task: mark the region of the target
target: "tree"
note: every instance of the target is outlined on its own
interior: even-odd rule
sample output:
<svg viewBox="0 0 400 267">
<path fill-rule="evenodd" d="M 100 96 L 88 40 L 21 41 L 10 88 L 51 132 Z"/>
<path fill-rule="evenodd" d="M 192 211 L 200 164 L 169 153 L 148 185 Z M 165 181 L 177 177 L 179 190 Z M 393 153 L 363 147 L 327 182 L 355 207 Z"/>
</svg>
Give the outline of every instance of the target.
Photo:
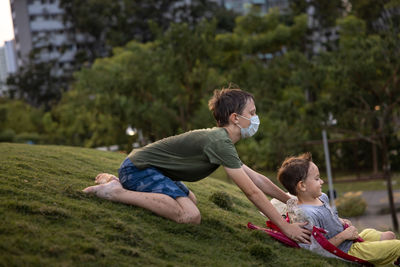
<svg viewBox="0 0 400 267">
<path fill-rule="evenodd" d="M 221 81 L 220 75 L 211 65 L 210 61 L 215 33 L 215 22 L 211 23 L 205 21 L 192 29 L 186 24 L 173 24 L 165 34 L 160 34 L 155 41 L 144 44 L 133 41 L 129 43 L 124 47 L 114 49 L 112 57 L 99 59 L 89 68 L 85 68 L 76 74 L 76 82 L 71 91 L 65 94 L 61 103 L 52 113 L 47 125 L 54 125 L 66 139 L 75 144 L 80 142 L 88 146 L 95 146 L 128 143 L 125 130 L 129 125 L 141 129 L 146 138 L 154 140 L 198 127 L 206 127 L 205 122 L 211 121 L 211 116 L 203 117 L 207 108 L 207 102 L 205 98 L 210 96 L 213 89 L 217 88 Z"/>
<path fill-rule="evenodd" d="M 41 109 L 37 109 L 26 103 L 22 101 L 18 100 L 12 100 L 5 98 L 0 98 L 0 141 L 13 142 L 28 141 L 28 140 L 36 142 L 40 141 L 40 138 L 44 131 L 41 119 L 43 115 L 43 111 Z"/>
<path fill-rule="evenodd" d="M 399 10 L 399 4 L 397 0 L 383 0 L 379 1 L 367 0 L 350 0 L 351 6 L 351 10 L 352 14 L 366 22 L 366 29 L 368 33 L 376 33 L 382 30 L 382 26 L 385 27 L 389 26 L 388 23 L 392 24 L 395 23 L 397 28 L 399 25 L 399 18 L 398 14 Z"/>
<path fill-rule="evenodd" d="M 15 74 L 9 76 L 7 80 L 7 84 L 10 88 L 8 93 L 11 98 L 22 99 L 28 103 L 35 107 L 42 107 L 46 110 L 50 110 L 53 105 L 57 103 L 61 96 L 62 91 L 65 90 L 66 85 L 62 77 L 57 76 L 52 73 L 57 69 L 53 67 L 53 62 L 35 63 L 31 61 L 29 64 L 23 67 Z"/>
<path fill-rule="evenodd" d="M 382 158 L 382 168 L 386 174 L 391 205 L 393 205 L 393 197 L 391 191 L 390 166 L 390 154 L 391 146 L 398 141 L 396 134 L 399 128 L 398 120 L 400 97 L 399 73 L 400 69 L 400 45 L 399 35 L 386 32 L 380 35 L 367 34 L 365 22 L 353 16 L 349 16 L 339 21 L 339 25 L 341 30 L 340 49 L 327 57 L 328 61 L 324 62 L 327 67 L 327 74 L 331 75 L 331 80 L 335 82 L 327 91 L 331 99 L 329 109 L 338 122 L 336 130 L 349 136 L 359 137 L 380 147 Z M 394 228 L 398 229 L 397 219 L 394 219 Z"/>
<path fill-rule="evenodd" d="M 234 16 L 228 18 L 227 14 L 234 15 L 218 5 L 214 2 L 206 0 L 198 0 L 190 1 L 189 5 L 185 1 L 171 0 L 138 0 L 134 1 L 128 0 L 96 0 L 92 1 L 70 0 L 61 0 L 60 5 L 65 11 L 64 20 L 74 26 L 75 33 L 85 33 L 92 37 L 92 46 L 91 53 L 96 58 L 100 56 L 108 55 L 113 47 L 123 46 L 132 40 L 142 42 L 146 42 L 154 40 L 155 36 L 151 28 L 151 22 L 157 24 L 162 33 L 169 28 L 170 24 L 175 22 L 184 23 L 193 26 L 200 22 L 203 18 L 210 19 L 219 15 L 221 19 L 217 18 L 220 21 L 219 26 L 229 30 L 232 24 Z"/>
<path fill-rule="evenodd" d="M 326 1 L 322 0 L 290 0 L 289 3 L 291 11 L 296 15 L 307 13 L 308 9 L 312 6 L 314 10 L 315 8 L 314 16 L 321 28 L 327 28 L 335 26 L 336 22 L 336 19 L 342 17 L 344 10 L 343 0 Z"/>
</svg>

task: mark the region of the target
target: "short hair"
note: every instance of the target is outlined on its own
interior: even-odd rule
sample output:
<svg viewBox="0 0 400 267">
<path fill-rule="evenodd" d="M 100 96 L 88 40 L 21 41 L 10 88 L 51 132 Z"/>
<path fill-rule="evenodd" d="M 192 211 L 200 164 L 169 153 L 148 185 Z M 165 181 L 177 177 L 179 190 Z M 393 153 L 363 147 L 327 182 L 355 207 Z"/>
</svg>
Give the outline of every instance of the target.
<svg viewBox="0 0 400 267">
<path fill-rule="evenodd" d="M 214 94 L 208 103 L 209 108 L 212 112 L 218 126 L 221 127 L 225 126 L 229 124 L 229 116 L 234 113 L 242 114 L 248 100 L 251 99 L 254 101 L 254 96 L 251 94 L 238 88 L 231 88 L 230 84 L 229 88 L 225 88 L 214 90 Z"/>
<path fill-rule="evenodd" d="M 301 181 L 305 181 L 307 177 L 310 164 L 312 162 L 312 158 L 311 153 L 308 152 L 294 157 L 289 157 L 285 159 L 278 171 L 278 179 L 283 186 L 287 189 L 289 193 L 293 195 L 297 195 L 296 188 L 297 184 Z"/>
</svg>

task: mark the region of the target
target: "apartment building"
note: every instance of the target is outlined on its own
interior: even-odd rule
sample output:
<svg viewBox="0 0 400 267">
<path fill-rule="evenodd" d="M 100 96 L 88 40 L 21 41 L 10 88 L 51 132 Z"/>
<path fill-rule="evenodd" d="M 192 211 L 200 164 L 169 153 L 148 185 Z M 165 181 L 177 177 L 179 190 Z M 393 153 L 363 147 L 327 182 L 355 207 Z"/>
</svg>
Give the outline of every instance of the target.
<svg viewBox="0 0 400 267">
<path fill-rule="evenodd" d="M 7 79 L 10 74 L 13 74 L 17 72 L 17 64 L 15 50 L 14 41 L 12 40 L 10 41 L 5 41 L 4 46 L 0 47 L 0 96 L 4 94 L 7 89 L 6 84 Z"/>
<path fill-rule="evenodd" d="M 253 7 L 258 7 L 261 13 L 266 13 L 272 8 L 277 8 L 282 11 L 284 11 L 288 9 L 289 8 L 289 4 L 288 0 L 217 0 L 214 2 L 217 2 L 224 7 L 229 10 L 232 10 L 240 14 L 245 14 L 249 12 L 252 8 Z"/>
<path fill-rule="evenodd" d="M 0 96 L 3 95 L 4 92 L 6 88 L 4 88 L 7 77 L 8 76 L 7 71 L 6 61 L 5 54 L 5 49 L 3 45 L 1 48 L 0 46 Z"/>
<path fill-rule="evenodd" d="M 22 67 L 31 60 L 36 63 L 41 62 L 51 62 L 55 65 L 52 69 L 54 75 L 62 75 L 71 71 L 74 69 L 74 61 L 75 55 L 79 49 L 84 49 L 90 40 L 85 34 L 74 34 L 72 26 L 63 22 L 63 17 L 64 11 L 59 5 L 60 0 L 10 0 L 14 30 L 16 47 L 17 63 L 18 67 Z"/>
</svg>

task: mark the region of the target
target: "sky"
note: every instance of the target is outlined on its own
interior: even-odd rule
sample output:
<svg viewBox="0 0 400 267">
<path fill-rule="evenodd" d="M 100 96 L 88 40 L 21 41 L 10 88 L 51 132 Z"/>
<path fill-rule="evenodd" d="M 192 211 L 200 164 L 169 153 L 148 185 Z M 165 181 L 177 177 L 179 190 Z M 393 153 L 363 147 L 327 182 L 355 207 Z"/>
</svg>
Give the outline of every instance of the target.
<svg viewBox="0 0 400 267">
<path fill-rule="evenodd" d="M 10 7 L 10 0 L 0 0 L 0 46 L 3 46 L 4 42 L 4 41 L 8 41 L 14 38 L 14 34 Z"/>
</svg>

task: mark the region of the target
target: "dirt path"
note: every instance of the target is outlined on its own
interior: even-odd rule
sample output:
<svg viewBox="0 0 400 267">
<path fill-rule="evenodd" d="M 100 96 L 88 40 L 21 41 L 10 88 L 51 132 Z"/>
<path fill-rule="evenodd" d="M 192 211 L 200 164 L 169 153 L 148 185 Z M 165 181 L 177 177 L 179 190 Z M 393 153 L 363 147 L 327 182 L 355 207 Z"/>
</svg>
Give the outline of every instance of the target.
<svg viewBox="0 0 400 267">
<path fill-rule="evenodd" d="M 390 214 L 380 214 L 381 210 L 386 208 L 387 209 L 389 208 L 387 191 L 363 191 L 363 197 L 367 202 L 367 209 L 364 215 L 359 217 L 349 218 L 358 229 L 361 230 L 367 228 L 374 228 L 381 231 L 386 230 L 393 230 L 392 218 Z M 398 208 L 400 207 L 400 190 L 394 190 L 394 197 L 395 207 Z M 400 224 L 400 212 L 397 212 L 397 219 Z"/>
</svg>

